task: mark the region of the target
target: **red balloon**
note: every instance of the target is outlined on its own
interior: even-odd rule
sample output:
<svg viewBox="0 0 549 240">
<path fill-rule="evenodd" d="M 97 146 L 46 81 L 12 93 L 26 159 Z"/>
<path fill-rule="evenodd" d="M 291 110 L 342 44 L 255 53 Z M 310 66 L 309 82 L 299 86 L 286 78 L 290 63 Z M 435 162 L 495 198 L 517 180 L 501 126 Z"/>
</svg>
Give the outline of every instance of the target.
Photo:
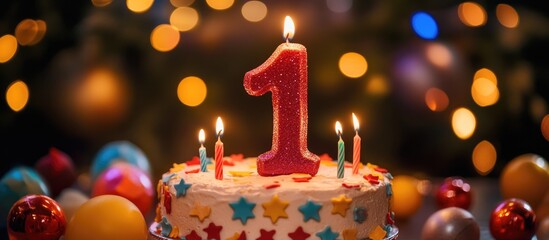
<svg viewBox="0 0 549 240">
<path fill-rule="evenodd" d="M 12 207 L 8 215 L 7 222 L 8 235 L 10 240 L 58 240 L 62 235 L 63 237 L 66 227 L 66 220 L 63 212 L 57 203 L 52 199 L 44 195 L 26 195 L 17 201 Z"/>
<path fill-rule="evenodd" d="M 444 181 L 439 187 L 436 194 L 436 201 L 439 208 L 440 209 L 451 207 L 458 207 L 463 209 L 468 210 L 471 204 L 472 200 L 472 194 L 470 185 L 464 181 L 464 179 L 457 177 L 452 177 L 444 179 Z"/>
<path fill-rule="evenodd" d="M 528 203 L 522 199 L 510 198 L 512 199 L 505 200 L 499 203 L 497 207 L 492 212 L 490 220 L 490 231 L 493 237 L 498 240 L 531 240 L 535 233 L 536 223 L 536 217 L 534 212 Z"/>
<path fill-rule="evenodd" d="M 154 187 L 148 175 L 141 168 L 125 162 L 116 162 L 100 174 L 93 186 L 92 193 L 92 197 L 109 194 L 123 197 L 129 200 L 138 207 L 142 214 L 146 217 L 151 208 L 154 198 Z"/>
</svg>

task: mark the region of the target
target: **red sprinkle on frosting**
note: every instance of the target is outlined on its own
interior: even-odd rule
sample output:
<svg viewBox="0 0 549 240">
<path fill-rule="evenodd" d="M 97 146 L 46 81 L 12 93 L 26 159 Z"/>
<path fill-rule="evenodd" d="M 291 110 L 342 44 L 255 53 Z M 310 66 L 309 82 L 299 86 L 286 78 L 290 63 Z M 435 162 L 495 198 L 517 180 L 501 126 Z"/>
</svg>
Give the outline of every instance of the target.
<svg viewBox="0 0 549 240">
<path fill-rule="evenodd" d="M 388 173 L 388 170 L 384 168 L 379 167 L 375 167 L 374 170 L 381 173 Z"/>
<path fill-rule="evenodd" d="M 198 173 L 200 169 L 196 168 L 198 169 L 190 170 L 185 171 L 186 174 Z"/>
<path fill-rule="evenodd" d="M 266 184 L 263 186 L 267 189 L 276 188 L 281 186 L 280 183 L 272 183 L 270 184 Z"/>
<path fill-rule="evenodd" d="M 360 184 L 344 183 L 346 182 L 342 183 L 342 186 L 350 189 L 355 188 L 359 188 L 360 186 Z"/>
<path fill-rule="evenodd" d="M 226 166 L 233 166 L 235 165 L 233 161 L 225 159 L 223 161 L 223 165 Z"/>
<path fill-rule="evenodd" d="M 296 182 L 309 182 L 310 179 L 312 179 L 312 177 L 292 177 L 293 181 Z"/>
<path fill-rule="evenodd" d="M 369 175 L 364 175 L 363 178 L 369 182 L 371 184 L 375 185 L 379 184 L 379 177 L 377 176 L 371 175 L 373 174 L 367 174 Z"/>
<path fill-rule="evenodd" d="M 199 157 L 195 156 L 192 159 L 186 162 L 187 166 L 198 165 L 200 164 L 200 161 Z"/>
</svg>

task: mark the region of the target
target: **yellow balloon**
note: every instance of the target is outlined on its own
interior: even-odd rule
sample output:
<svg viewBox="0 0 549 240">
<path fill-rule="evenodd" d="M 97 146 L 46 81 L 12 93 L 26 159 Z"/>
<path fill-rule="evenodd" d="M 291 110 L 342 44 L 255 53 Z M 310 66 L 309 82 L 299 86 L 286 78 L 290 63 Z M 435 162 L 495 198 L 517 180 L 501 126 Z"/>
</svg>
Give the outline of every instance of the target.
<svg viewBox="0 0 549 240">
<path fill-rule="evenodd" d="M 65 235 L 65 240 L 147 240 L 147 228 L 145 220 L 138 208 L 130 201 L 122 197 L 114 195 L 100 195 L 89 200 L 77 209 L 68 225 Z"/>
<path fill-rule="evenodd" d="M 419 181 L 415 178 L 410 176 L 404 175 L 396 176 L 392 181 L 392 185 L 393 195 L 391 201 L 391 208 L 395 214 L 395 218 L 400 219 L 406 219 L 410 217 L 417 212 L 420 207 L 422 203 L 422 196 L 418 190 L 417 186 Z"/>
<path fill-rule="evenodd" d="M 530 153 L 515 157 L 503 169 L 500 179 L 500 186 L 502 195 L 505 199 L 512 198 L 519 198 L 528 202 L 533 209 L 537 208 L 543 200 L 546 193 L 549 192 L 549 165 L 545 159 L 538 155 Z"/>
</svg>

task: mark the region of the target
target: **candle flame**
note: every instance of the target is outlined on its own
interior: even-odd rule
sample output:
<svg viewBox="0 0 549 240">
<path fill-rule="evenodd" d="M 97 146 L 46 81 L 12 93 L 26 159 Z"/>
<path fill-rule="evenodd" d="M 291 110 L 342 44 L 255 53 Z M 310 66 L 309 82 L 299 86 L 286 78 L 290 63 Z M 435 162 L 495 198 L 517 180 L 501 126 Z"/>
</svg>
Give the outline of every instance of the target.
<svg viewBox="0 0 549 240">
<path fill-rule="evenodd" d="M 216 127 L 216 132 L 218 136 L 219 138 L 219 136 L 223 135 L 224 129 L 223 123 L 220 117 L 217 118 Z"/>
<path fill-rule="evenodd" d="M 359 122 L 355 114 L 353 113 L 352 112 L 352 117 L 355 131 L 358 131 L 360 127 L 359 124 Z"/>
<path fill-rule="evenodd" d="M 340 136 L 342 133 L 342 127 L 339 121 L 336 121 L 335 126 L 335 130 L 337 135 Z"/>
<path fill-rule="evenodd" d="M 283 36 L 286 41 L 290 40 L 294 37 L 295 31 L 295 26 L 293 21 L 290 16 L 286 16 L 284 24 L 284 27 Z"/>
<path fill-rule="evenodd" d="M 200 129 L 199 133 L 199 137 L 198 137 L 199 139 L 199 141 L 202 145 L 205 141 L 205 133 L 203 129 Z"/>
</svg>

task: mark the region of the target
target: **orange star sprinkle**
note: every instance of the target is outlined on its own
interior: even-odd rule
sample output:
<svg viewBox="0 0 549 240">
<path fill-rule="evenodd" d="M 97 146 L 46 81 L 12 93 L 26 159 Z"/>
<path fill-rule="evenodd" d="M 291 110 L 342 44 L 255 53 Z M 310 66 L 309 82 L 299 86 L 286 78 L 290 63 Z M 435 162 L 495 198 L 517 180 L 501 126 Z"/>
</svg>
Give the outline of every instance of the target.
<svg viewBox="0 0 549 240">
<path fill-rule="evenodd" d="M 379 225 L 369 234 L 369 238 L 371 238 L 373 240 L 380 240 L 384 239 L 386 235 L 386 231 L 384 231 Z"/>
<path fill-rule="evenodd" d="M 344 229 L 342 232 L 342 234 L 343 240 L 356 240 L 357 233 L 357 229 L 355 228 L 351 228 L 349 229 Z"/>
</svg>

